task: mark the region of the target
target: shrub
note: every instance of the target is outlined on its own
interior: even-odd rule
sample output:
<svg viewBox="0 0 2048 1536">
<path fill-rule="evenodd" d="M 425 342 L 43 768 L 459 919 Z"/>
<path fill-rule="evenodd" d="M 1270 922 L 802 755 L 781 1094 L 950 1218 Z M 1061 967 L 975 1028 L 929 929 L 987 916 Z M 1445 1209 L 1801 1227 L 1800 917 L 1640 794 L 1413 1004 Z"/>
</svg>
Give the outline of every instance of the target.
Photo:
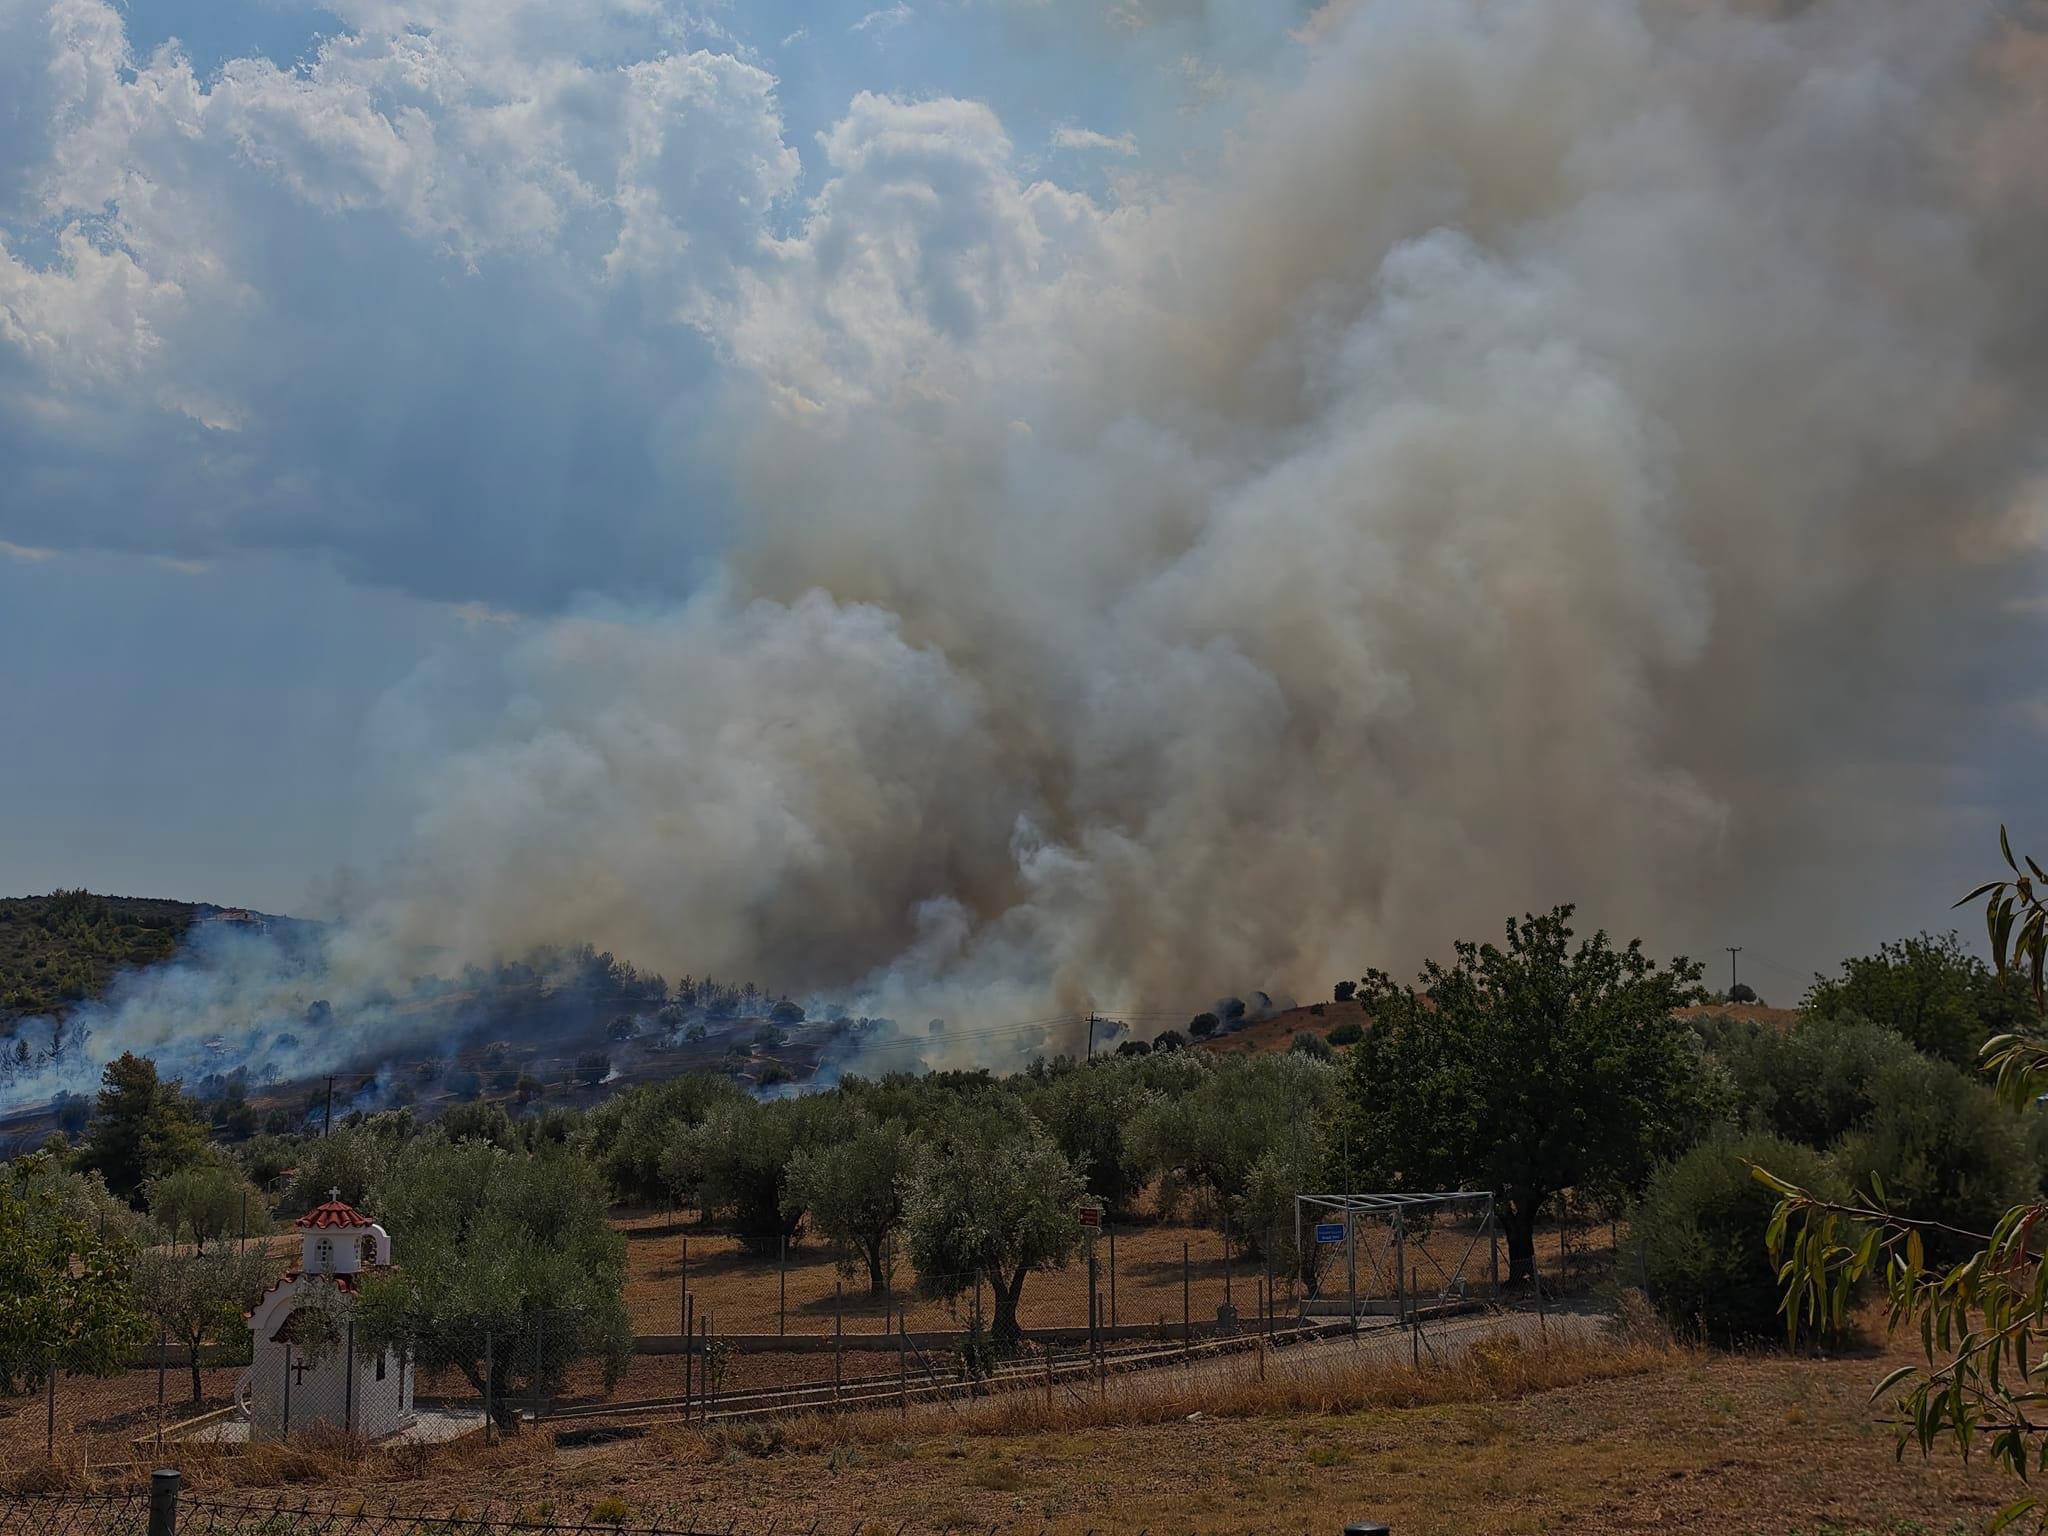
<svg viewBox="0 0 2048 1536">
<path fill-rule="evenodd" d="M 587 1086 L 595 1086 L 601 1083 L 611 1070 L 611 1061 L 608 1053 L 601 1051 L 591 1051 L 579 1055 L 575 1061 L 575 1077 Z"/>
<path fill-rule="evenodd" d="M 1351 1001 L 1355 993 L 1357 985 L 1355 981 L 1346 980 L 1336 983 L 1333 990 L 1333 1000 L 1338 1003 L 1343 1003 Z"/>
<path fill-rule="evenodd" d="M 1311 1031 L 1304 1030 L 1295 1035 L 1290 1051 L 1308 1056 L 1314 1059 L 1326 1061 L 1333 1059 L 1334 1053 L 1328 1041 Z"/>
<path fill-rule="evenodd" d="M 1764 1238 L 1777 1197 L 1750 1175 L 1749 1162 L 1811 1189 L 1829 1189 L 1831 1180 L 1821 1157 L 1812 1150 L 1764 1133 L 1710 1139 L 1655 1171 L 1631 1218 L 1632 1240 L 1644 1284 L 1661 1315 L 1677 1330 L 1695 1331 L 1720 1343 L 1782 1335 L 1779 1288 Z"/>
<path fill-rule="evenodd" d="M 1344 1020 L 1331 1029 L 1327 1037 L 1328 1043 L 1333 1046 L 1347 1046 L 1357 1043 L 1363 1036 L 1362 1026 L 1355 1020 Z"/>
<path fill-rule="evenodd" d="M 1872 1173 L 1882 1180 L 1886 1208 L 1911 1219 L 1936 1220 L 1970 1231 L 1990 1232 L 2007 1209 L 2035 1192 L 2038 1177 L 2030 1161 L 2027 1134 L 2019 1118 L 1988 1087 L 1940 1061 L 1917 1057 L 1889 1066 L 1876 1077 L 1872 1091 L 1875 1107 L 1865 1123 L 1842 1140 L 1835 1157 L 1843 1178 L 1857 1188 L 1872 1192 Z M 1965 1239 L 1933 1232 L 1927 1241 L 1930 1258 L 1958 1259 L 1974 1246 Z"/>
<path fill-rule="evenodd" d="M 1213 1012 L 1204 1012 L 1194 1016 L 1189 1023 L 1187 1033 L 1194 1039 L 1205 1039 L 1213 1036 L 1219 1025 L 1218 1017 Z"/>
<path fill-rule="evenodd" d="M 1724 1017 L 1707 1021 L 1703 1029 L 1713 1055 L 1732 1079 L 1734 1102 L 1754 1127 L 1818 1149 L 1828 1148 L 1875 1109 L 1877 1080 L 1887 1069 L 1917 1059 L 1912 1046 L 1897 1033 L 1854 1016 L 1826 1018 L 1808 1016 L 1787 1035 L 1772 1027 Z"/>
<path fill-rule="evenodd" d="M 1178 1031 L 1168 1029 L 1155 1038 L 1152 1048 L 1156 1051 L 1170 1051 L 1182 1049 L 1186 1043 L 1185 1037 Z"/>
</svg>

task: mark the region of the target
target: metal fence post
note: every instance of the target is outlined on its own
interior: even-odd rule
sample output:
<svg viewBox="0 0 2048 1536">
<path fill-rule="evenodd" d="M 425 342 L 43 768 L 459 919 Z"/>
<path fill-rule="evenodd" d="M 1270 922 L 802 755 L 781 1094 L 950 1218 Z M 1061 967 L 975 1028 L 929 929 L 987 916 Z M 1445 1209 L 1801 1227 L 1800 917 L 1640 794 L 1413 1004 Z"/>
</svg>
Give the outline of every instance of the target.
<svg viewBox="0 0 2048 1536">
<path fill-rule="evenodd" d="M 353 1433 L 356 1427 L 354 1409 L 356 1356 L 354 1346 L 354 1327 L 352 1319 L 346 1326 L 345 1346 L 347 1350 L 344 1369 L 345 1381 L 344 1408 L 344 1433 Z"/>
<path fill-rule="evenodd" d="M 46 1378 L 46 1458 L 54 1460 L 54 1437 L 55 1425 L 57 1364 L 53 1359 L 49 1366 Z"/>
<path fill-rule="evenodd" d="M 483 1398 L 485 1420 L 484 1431 L 486 1443 L 490 1442 L 493 1434 L 494 1416 L 494 1334 L 487 1330 L 484 1341 Z"/>
<path fill-rule="evenodd" d="M 159 1469 L 152 1472 L 149 1500 L 147 1536 L 175 1536 L 181 1475 L 177 1469 Z"/>
<path fill-rule="evenodd" d="M 834 1370 L 833 1401 L 835 1413 L 840 1403 L 843 1377 L 843 1281 L 835 1282 L 834 1337 Z"/>
<path fill-rule="evenodd" d="M 292 1372 L 292 1343 L 287 1337 L 283 1356 L 284 1368 L 280 1433 L 280 1441 L 288 1439 L 290 1427 Z"/>
<path fill-rule="evenodd" d="M 907 1315 L 899 1306 L 898 1313 L 899 1364 L 899 1394 L 900 1416 L 907 1417 L 908 1397 L 907 1362 Z"/>
<path fill-rule="evenodd" d="M 1407 1322 L 1407 1284 L 1405 1258 L 1405 1219 L 1403 1213 L 1397 1208 L 1394 1213 L 1395 1254 L 1394 1258 L 1396 1315 L 1398 1322 Z"/>
<path fill-rule="evenodd" d="M 1109 1253 L 1108 1271 L 1109 1307 L 1110 1326 L 1113 1330 L 1118 1324 L 1116 1245 L 1114 1226 L 1106 1224 Z"/>
<path fill-rule="evenodd" d="M 778 1338 L 786 1334 L 786 1279 L 788 1238 L 786 1234 L 781 1237 L 778 1266 L 778 1299 L 777 1332 Z"/>
<path fill-rule="evenodd" d="M 1184 1356 L 1191 1353 L 1191 1264 L 1189 1244 L 1184 1238 L 1183 1247 L 1183 1340 Z"/>
<path fill-rule="evenodd" d="M 682 1342 L 685 1361 L 685 1418 L 689 1418 L 689 1409 L 695 1394 L 695 1360 L 694 1339 L 695 1333 L 694 1298 L 686 1298 Z"/>
<path fill-rule="evenodd" d="M 534 1330 L 530 1354 L 532 1372 L 530 1386 L 532 1420 L 536 1426 L 541 1422 L 543 1407 L 542 1387 L 544 1314 L 537 1311 L 534 1315 Z"/>
<path fill-rule="evenodd" d="M 159 1344 L 159 1364 L 157 1390 L 156 1444 L 160 1450 L 163 1443 L 167 1385 L 167 1356 L 168 1338 L 167 1331 L 160 1331 Z"/>
</svg>

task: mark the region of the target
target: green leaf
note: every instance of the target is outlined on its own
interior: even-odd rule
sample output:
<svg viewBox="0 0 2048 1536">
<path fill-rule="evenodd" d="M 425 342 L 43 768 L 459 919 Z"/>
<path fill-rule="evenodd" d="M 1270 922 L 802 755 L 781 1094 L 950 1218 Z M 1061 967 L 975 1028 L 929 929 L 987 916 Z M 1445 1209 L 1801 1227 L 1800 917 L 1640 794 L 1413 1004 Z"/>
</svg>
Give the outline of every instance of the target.
<svg viewBox="0 0 2048 1536">
<path fill-rule="evenodd" d="M 1908 1364 L 1897 1368 L 1888 1374 L 1872 1389 L 1869 1401 L 1874 1402 L 1885 1395 L 1901 1381 L 1913 1375 L 1919 1368 L 1915 1365 Z"/>
</svg>

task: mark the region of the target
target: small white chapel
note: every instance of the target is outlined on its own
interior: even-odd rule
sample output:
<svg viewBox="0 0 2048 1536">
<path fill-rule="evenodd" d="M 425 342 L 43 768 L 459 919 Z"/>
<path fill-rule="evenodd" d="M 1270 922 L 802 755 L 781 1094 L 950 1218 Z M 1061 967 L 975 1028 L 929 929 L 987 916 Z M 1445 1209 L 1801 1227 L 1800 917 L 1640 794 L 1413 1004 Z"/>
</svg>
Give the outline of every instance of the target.
<svg viewBox="0 0 2048 1536">
<path fill-rule="evenodd" d="M 268 1289 L 248 1318 L 253 1336 L 253 1363 L 240 1396 L 248 1415 L 251 1440 L 276 1440 L 318 1426 L 342 1429 L 373 1439 L 396 1433 L 413 1423 L 414 1370 L 411 1361 L 394 1348 L 372 1353 L 357 1349 L 349 1314 L 365 1273 L 391 1264 L 391 1241 L 385 1229 L 340 1200 L 336 1189 L 329 1200 L 297 1219 L 302 1241 L 301 1265 Z M 294 1317 L 317 1298 L 329 1305 L 316 1288 L 326 1288 L 340 1299 L 341 1342 L 323 1351 L 302 1349 L 295 1338 Z"/>
</svg>

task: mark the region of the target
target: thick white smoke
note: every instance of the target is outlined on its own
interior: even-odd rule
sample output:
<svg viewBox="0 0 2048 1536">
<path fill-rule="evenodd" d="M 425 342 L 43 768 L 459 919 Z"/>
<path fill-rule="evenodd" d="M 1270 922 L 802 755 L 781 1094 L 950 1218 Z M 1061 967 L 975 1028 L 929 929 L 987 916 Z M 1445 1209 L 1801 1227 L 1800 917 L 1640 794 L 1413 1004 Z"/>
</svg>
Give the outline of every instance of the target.
<svg viewBox="0 0 2048 1536">
<path fill-rule="evenodd" d="M 993 113 L 974 102 L 860 96 L 824 140 L 825 180 L 799 219 L 675 301 L 742 379 L 715 423 L 679 424 L 671 453 L 722 459 L 743 508 L 723 570 L 675 611 L 599 606 L 529 628 L 493 677 L 438 663 L 385 702 L 375 733 L 383 767 L 420 796 L 412 846 L 396 868 L 357 884 L 330 952 L 346 998 L 539 943 L 588 939 L 651 969 L 744 978 L 902 1018 L 994 1023 L 1094 1005 L 1182 1009 L 1256 985 L 1311 995 L 1372 963 L 1398 968 L 1521 907 L 1575 899 L 1593 919 L 1671 942 L 1735 911 L 1763 911 L 1812 864 L 1833 901 L 1857 898 L 1837 835 L 1882 839 L 1968 716 L 1933 680 L 2005 639 L 1996 610 L 2041 538 L 2048 179 L 2040 167 L 2048 59 L 2032 8 L 1917 0 L 1824 0 L 1779 8 L 1714 0 L 1335 0 L 1303 34 L 1297 75 L 1240 82 L 1242 125 L 1223 160 L 1091 198 L 1032 177 Z M 212 992 L 198 1005 L 103 1022 L 102 1040 L 146 1043 L 247 1008 Z"/>
<path fill-rule="evenodd" d="M 722 426 L 749 508 L 725 580 L 673 614 L 596 613 L 541 629 L 514 653 L 501 716 L 449 743 L 431 725 L 452 703 L 429 679 L 392 704 L 392 735 L 425 790 L 416 853 L 362 925 L 476 954 L 578 934 L 655 965 L 869 993 L 984 1018 L 1040 1002 L 1177 1005 L 1263 982 L 1311 993 L 1373 961 L 1399 965 L 1520 905 L 1568 899 L 1652 933 L 1699 921 L 1704 879 L 1733 862 L 1797 860 L 1769 759 L 1817 762 L 1795 791 L 1829 792 L 1821 741 L 1884 715 L 1870 690 L 1937 623 L 1978 624 L 1988 565 L 2040 455 L 2044 179 L 2025 145 L 2040 122 L 2041 46 L 2012 11 L 1901 0 L 1770 8 L 1659 0 L 1361 0 L 1320 16 L 1301 76 L 1256 103 L 1223 166 L 1098 203 L 1028 179 L 985 108 L 862 97 L 826 142 L 832 173 L 809 218 L 721 323 L 754 384 Z"/>
</svg>

